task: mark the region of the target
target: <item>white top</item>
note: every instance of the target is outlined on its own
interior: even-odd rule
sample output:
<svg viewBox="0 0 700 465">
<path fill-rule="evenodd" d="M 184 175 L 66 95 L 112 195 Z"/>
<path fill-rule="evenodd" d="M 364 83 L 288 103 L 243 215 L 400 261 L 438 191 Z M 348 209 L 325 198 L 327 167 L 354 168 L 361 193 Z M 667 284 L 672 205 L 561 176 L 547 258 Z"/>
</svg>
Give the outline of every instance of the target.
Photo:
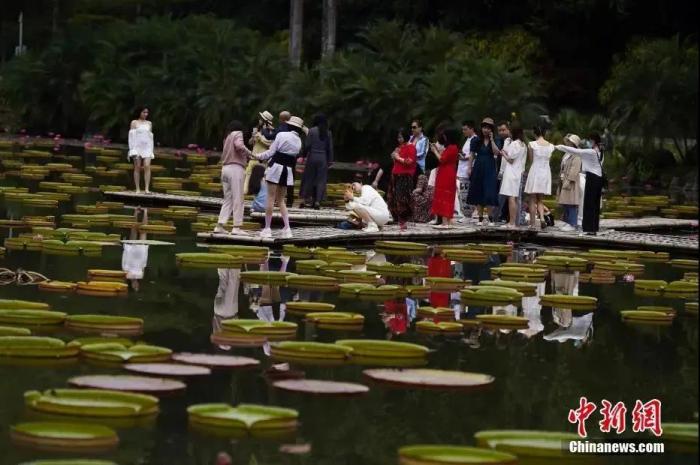
<svg viewBox="0 0 700 465">
<path fill-rule="evenodd" d="M 564 145 L 555 145 L 556 149 L 566 153 L 576 154 L 580 156 L 582 163 L 581 172 L 584 173 L 589 172 L 602 177 L 602 168 L 600 160 L 600 152 L 595 149 L 582 149 L 571 147 Z"/>
<path fill-rule="evenodd" d="M 504 151 L 507 157 L 513 161 L 511 162 L 503 158 L 501 164 L 501 168 L 503 172 L 499 194 L 512 197 L 518 197 L 520 193 L 521 180 L 525 167 L 527 151 L 527 146 L 520 140 L 512 142 L 509 138 L 508 146 L 504 145 Z"/>
<path fill-rule="evenodd" d="M 386 203 L 379 193 L 370 185 L 363 185 L 361 189 L 361 193 L 360 197 L 353 197 L 353 200 L 347 203 L 345 207 L 349 210 L 352 210 L 359 205 L 370 207 L 376 211 L 390 215 L 388 207 Z"/>
<path fill-rule="evenodd" d="M 502 159 L 501 158 L 501 162 L 499 170 L 499 178 L 501 178 L 504 173 L 505 169 L 505 165 L 508 162 Z M 504 140 L 503 148 L 501 149 L 505 151 L 512 142 L 512 139 L 509 137 Z"/>
<path fill-rule="evenodd" d="M 127 279 L 142 279 L 144 275 L 144 270 L 147 265 L 148 257 L 148 252 L 149 246 L 145 244 L 133 244 L 125 243 L 123 245 L 122 266 L 122 270 L 127 273 Z"/>
<path fill-rule="evenodd" d="M 470 174 L 469 169 L 469 161 L 471 157 L 470 147 L 471 143 L 475 136 L 474 135 L 467 138 L 461 150 L 459 158 L 457 173 L 457 178 L 468 178 Z"/>
<path fill-rule="evenodd" d="M 131 128 L 128 134 L 128 142 L 129 148 L 128 157 L 137 156 L 144 158 L 154 158 L 154 139 L 152 131 L 152 125 L 151 121 L 135 120 L 131 124 Z"/>
<path fill-rule="evenodd" d="M 302 148 L 302 143 L 300 138 L 296 132 L 292 131 L 278 133 L 268 149 L 265 151 L 254 156 L 259 160 L 263 161 L 269 159 L 277 152 L 283 153 L 295 157 L 299 154 Z"/>
<path fill-rule="evenodd" d="M 528 144 L 533 154 L 533 162 L 528 173 L 525 189 L 525 193 L 532 194 L 536 194 L 551 195 L 551 171 L 549 162 L 555 146 L 551 144 L 541 145 L 534 141 Z"/>
</svg>

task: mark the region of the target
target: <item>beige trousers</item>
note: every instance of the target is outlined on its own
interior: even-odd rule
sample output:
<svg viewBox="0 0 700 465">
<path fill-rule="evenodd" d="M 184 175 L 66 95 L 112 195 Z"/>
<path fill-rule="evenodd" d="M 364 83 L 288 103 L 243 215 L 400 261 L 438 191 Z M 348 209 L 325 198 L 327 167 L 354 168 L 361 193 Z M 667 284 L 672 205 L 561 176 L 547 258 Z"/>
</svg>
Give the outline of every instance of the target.
<svg viewBox="0 0 700 465">
<path fill-rule="evenodd" d="M 218 220 L 218 224 L 225 225 L 230 217 L 233 216 L 233 224 L 235 228 L 239 226 L 243 223 L 244 207 L 244 193 L 243 186 L 245 174 L 245 168 L 238 164 L 229 164 L 222 167 L 221 180 L 223 191 L 223 203 Z"/>
</svg>

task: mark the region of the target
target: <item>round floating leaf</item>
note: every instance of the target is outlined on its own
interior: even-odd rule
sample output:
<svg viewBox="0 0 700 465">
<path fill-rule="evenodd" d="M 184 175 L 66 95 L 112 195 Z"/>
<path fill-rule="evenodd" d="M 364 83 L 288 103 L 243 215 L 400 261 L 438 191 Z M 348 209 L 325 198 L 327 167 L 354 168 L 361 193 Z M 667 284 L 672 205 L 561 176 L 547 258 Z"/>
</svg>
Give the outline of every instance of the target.
<svg viewBox="0 0 700 465">
<path fill-rule="evenodd" d="M 428 389 L 457 390 L 469 391 L 483 388 L 490 385 L 494 381 L 494 377 L 490 375 L 477 373 L 455 371 L 432 369 L 368 369 L 363 371 L 363 374 L 374 381 L 396 386 Z"/>
<path fill-rule="evenodd" d="M 578 434 L 563 432 L 520 430 L 486 430 L 478 432 L 474 435 L 477 445 L 515 454 L 520 457 L 555 458 L 565 459 L 569 461 L 576 461 L 575 457 L 571 456 L 568 451 L 562 448 L 562 444 L 580 440 Z M 579 459 L 585 459 L 584 455 Z"/>
<path fill-rule="evenodd" d="M 463 446 L 439 445 L 413 445 L 401 447 L 398 451 L 401 465 L 440 465 L 444 464 L 449 465 L 473 464 L 486 465 L 505 465 L 517 463 L 517 457 L 511 454 L 487 449 Z"/>
<path fill-rule="evenodd" d="M 674 315 L 663 312 L 656 311 L 642 310 L 624 310 L 620 312 L 620 313 L 623 320 L 638 321 L 650 321 L 666 322 L 674 320 Z"/>
<path fill-rule="evenodd" d="M 85 451 L 101 451 L 115 448 L 119 441 L 117 434 L 111 429 L 105 426 L 99 425 L 52 422 L 27 422 L 11 426 L 10 434 L 12 441 L 16 444 L 42 450 L 62 452 Z"/>
<path fill-rule="evenodd" d="M 475 317 L 484 324 L 488 324 L 496 326 L 509 326 L 518 327 L 527 326 L 529 320 L 525 317 L 515 316 L 511 315 L 493 314 L 480 314 Z"/>
<path fill-rule="evenodd" d="M 23 309 L 7 309 L 5 310 L 0 310 L 0 323 L 35 325 L 54 325 L 63 323 L 67 313 L 45 310 Z"/>
<path fill-rule="evenodd" d="M 421 345 L 409 343 L 393 341 L 366 339 L 345 339 L 336 341 L 336 345 L 351 348 L 353 357 L 403 358 L 424 358 L 430 350 L 426 347 Z"/>
<path fill-rule="evenodd" d="M 46 413 L 92 417 L 130 417 L 151 415 L 158 412 L 158 399 L 149 395 L 104 390 L 78 389 L 51 389 L 43 392 L 33 391 L 25 392 L 24 396 L 26 405 L 38 411 Z"/>
<path fill-rule="evenodd" d="M 31 330 L 27 329 L 27 328 L 7 326 L 0 326 L 0 336 L 27 336 L 31 335 Z"/>
<path fill-rule="evenodd" d="M 68 384 L 75 387 L 112 390 L 117 391 L 134 392 L 154 394 L 160 394 L 177 392 L 185 390 L 186 385 L 180 381 L 151 377 L 147 377 L 127 375 L 87 375 L 72 378 L 68 380 Z"/>
<path fill-rule="evenodd" d="M 117 465 L 116 463 L 109 461 L 100 460 L 82 459 L 48 459 L 46 460 L 41 460 L 29 462 L 24 462 L 19 465 Z"/>
<path fill-rule="evenodd" d="M 141 374 L 145 374 L 161 376 L 176 377 L 206 376 L 211 374 L 211 370 L 207 367 L 189 364 L 169 363 L 130 363 L 123 366 L 128 371 Z"/>
<path fill-rule="evenodd" d="M 367 393 L 370 389 L 365 386 L 360 384 L 339 382 L 323 380 L 303 379 L 287 379 L 274 382 L 273 386 L 282 390 L 300 393 L 325 396 L 348 396 L 359 395 Z"/>
<path fill-rule="evenodd" d="M 297 428 L 298 411 L 292 409 L 251 404 L 240 404 L 235 407 L 228 404 L 218 403 L 198 404 L 190 406 L 187 410 L 190 422 L 216 427 L 252 430 L 285 430 Z"/>
<path fill-rule="evenodd" d="M 212 368 L 224 368 L 228 369 L 241 368 L 246 368 L 258 366 L 260 362 L 253 358 L 240 356 L 236 356 L 213 354 L 181 353 L 176 353 L 171 357 L 174 361 L 186 364 L 197 365 Z"/>
<path fill-rule="evenodd" d="M 40 310 L 47 310 L 50 308 L 49 304 L 41 302 L 28 301 L 20 300 L 16 300 L 0 299 L 0 310 L 15 310 L 19 309 Z"/>
<path fill-rule="evenodd" d="M 24 358 L 68 358 L 77 356 L 80 350 L 80 344 L 75 342 L 66 343 L 59 339 L 49 337 L 29 336 L 0 336 L 0 356 Z"/>
<path fill-rule="evenodd" d="M 112 362 L 159 362 L 169 360 L 172 353 L 170 349 L 161 347 L 142 344 L 137 344 L 127 347 L 118 343 L 103 343 L 101 344 L 90 344 L 81 347 L 81 354 L 87 358 Z"/>
</svg>

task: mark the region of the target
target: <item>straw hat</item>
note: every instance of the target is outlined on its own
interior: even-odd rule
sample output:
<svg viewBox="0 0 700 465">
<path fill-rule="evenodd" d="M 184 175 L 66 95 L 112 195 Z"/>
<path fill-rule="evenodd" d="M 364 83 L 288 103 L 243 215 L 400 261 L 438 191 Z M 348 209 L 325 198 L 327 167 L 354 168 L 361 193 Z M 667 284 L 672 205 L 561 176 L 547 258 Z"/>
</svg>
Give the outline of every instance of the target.
<svg viewBox="0 0 700 465">
<path fill-rule="evenodd" d="M 273 120 L 273 116 L 269 111 L 265 110 L 265 111 L 259 113 L 259 115 L 263 120 L 271 123 Z"/>
<path fill-rule="evenodd" d="M 492 127 L 495 127 L 495 123 L 493 119 L 489 117 L 486 117 L 482 120 L 481 124 L 484 125 L 488 125 Z"/>
<path fill-rule="evenodd" d="M 287 122 L 288 125 L 296 127 L 302 129 L 304 128 L 304 122 L 302 118 L 295 116 L 291 116 L 289 120 Z"/>
<path fill-rule="evenodd" d="M 569 142 L 572 143 L 577 149 L 580 145 L 581 141 L 580 137 L 575 134 L 568 134 L 564 139 Z"/>
</svg>

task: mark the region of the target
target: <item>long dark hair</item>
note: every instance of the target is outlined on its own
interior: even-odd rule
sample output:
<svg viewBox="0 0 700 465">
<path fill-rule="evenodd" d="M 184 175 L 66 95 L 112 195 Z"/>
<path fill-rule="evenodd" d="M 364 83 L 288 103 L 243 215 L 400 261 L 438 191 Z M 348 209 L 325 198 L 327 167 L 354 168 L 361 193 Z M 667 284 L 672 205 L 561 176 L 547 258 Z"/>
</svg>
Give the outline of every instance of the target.
<svg viewBox="0 0 700 465">
<path fill-rule="evenodd" d="M 135 112 L 134 119 L 138 120 L 139 119 L 141 114 L 144 110 L 148 110 L 149 112 L 149 118 L 151 112 L 150 107 L 146 105 L 141 105 L 136 107 Z"/>
<path fill-rule="evenodd" d="M 524 134 L 522 126 L 519 123 L 515 122 L 513 122 L 510 129 L 511 134 L 511 138 L 513 141 L 518 140 L 522 142 L 525 142 L 524 138 Z"/>
<path fill-rule="evenodd" d="M 458 145 L 460 138 L 460 133 L 457 128 L 452 126 L 448 126 L 443 128 L 438 140 L 440 143 L 446 147 L 450 145 Z"/>
<path fill-rule="evenodd" d="M 231 121 L 230 121 L 227 127 L 226 132 L 227 135 L 234 131 L 243 131 L 243 124 L 238 120 L 233 120 Z"/>
<path fill-rule="evenodd" d="M 328 136 L 328 125 L 326 117 L 323 113 L 319 113 L 313 116 L 312 121 L 313 125 L 318 128 L 319 132 L 319 136 L 322 141 L 326 140 Z"/>
<path fill-rule="evenodd" d="M 540 125 L 536 125 L 533 129 L 533 132 L 536 137 L 543 137 L 543 139 L 546 135 L 546 131 L 547 131 L 545 127 Z"/>
<path fill-rule="evenodd" d="M 264 176 L 265 170 L 265 165 L 257 164 L 252 169 L 251 175 L 249 180 L 248 191 L 249 194 L 256 195 L 259 193 Z"/>
<path fill-rule="evenodd" d="M 599 159 L 602 165 L 604 158 L 603 147 L 601 143 L 601 138 L 599 134 L 600 133 L 594 132 L 589 135 L 589 138 L 598 149 L 599 151 Z"/>
</svg>

